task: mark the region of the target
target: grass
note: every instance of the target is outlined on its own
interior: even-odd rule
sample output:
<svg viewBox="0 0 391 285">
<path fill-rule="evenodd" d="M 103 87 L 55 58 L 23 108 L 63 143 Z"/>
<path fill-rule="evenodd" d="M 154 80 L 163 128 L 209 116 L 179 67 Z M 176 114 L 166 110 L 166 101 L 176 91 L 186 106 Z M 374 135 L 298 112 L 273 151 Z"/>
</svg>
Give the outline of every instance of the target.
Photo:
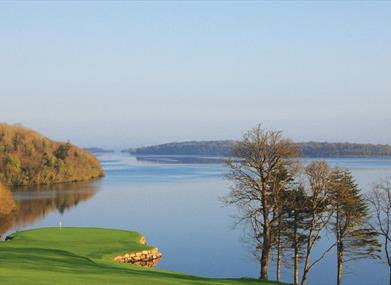
<svg viewBox="0 0 391 285">
<path fill-rule="evenodd" d="M 224 279 L 204 278 L 180 273 L 142 267 L 126 264 L 117 263 L 112 260 L 114 256 L 152 248 L 147 245 L 143 245 L 139 242 L 141 235 L 136 232 L 118 230 L 90 228 L 43 228 L 34 230 L 16 232 L 10 241 L 0 242 L 0 284 L 14 285 L 21 284 L 37 285 L 54 284 L 64 285 L 115 284 L 149 285 L 154 284 L 160 285 L 169 284 L 208 284 L 212 285 L 245 284 L 269 284 L 278 284 L 271 282 L 262 282 L 258 280 L 245 278 L 237 279 Z"/>
</svg>

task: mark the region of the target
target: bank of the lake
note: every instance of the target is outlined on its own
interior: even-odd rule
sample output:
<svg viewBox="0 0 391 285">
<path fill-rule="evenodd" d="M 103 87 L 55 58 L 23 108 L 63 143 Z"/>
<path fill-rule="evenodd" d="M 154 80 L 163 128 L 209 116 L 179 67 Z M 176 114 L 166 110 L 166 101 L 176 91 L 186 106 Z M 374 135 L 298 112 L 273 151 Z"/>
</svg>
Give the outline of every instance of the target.
<svg viewBox="0 0 391 285">
<path fill-rule="evenodd" d="M 52 284 L 81 285 L 92 284 L 96 285 L 103 284 L 190 284 L 217 284 L 221 285 L 230 284 L 278 284 L 271 282 L 264 282 L 254 279 L 227 279 L 205 278 L 180 273 L 149 268 L 128 264 L 119 263 L 114 261 L 114 257 L 125 253 L 147 251 L 154 248 L 142 242 L 142 235 L 132 231 L 92 228 L 42 228 L 33 230 L 15 232 L 9 241 L 0 242 L 0 284 L 23 284 L 36 285 Z"/>
</svg>

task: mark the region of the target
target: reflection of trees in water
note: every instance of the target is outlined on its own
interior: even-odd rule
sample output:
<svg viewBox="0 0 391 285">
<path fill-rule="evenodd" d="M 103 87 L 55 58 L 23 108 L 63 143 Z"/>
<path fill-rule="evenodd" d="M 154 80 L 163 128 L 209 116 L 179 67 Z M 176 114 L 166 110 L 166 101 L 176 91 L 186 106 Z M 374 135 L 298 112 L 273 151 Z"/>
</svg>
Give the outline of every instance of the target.
<svg viewBox="0 0 391 285">
<path fill-rule="evenodd" d="M 0 235 L 10 230 L 15 227 L 27 225 L 43 218 L 51 212 L 57 211 L 62 214 L 68 209 L 75 207 L 81 202 L 89 200 L 95 195 L 96 191 L 95 183 L 90 183 L 84 182 L 82 183 L 71 183 L 50 185 L 29 187 L 19 187 L 13 189 L 13 199 L 11 192 L 0 186 Z"/>
<path fill-rule="evenodd" d="M 1 184 L 0 185 L 0 234 L 3 233 L 3 227 L 8 228 L 11 223 L 10 224 L 10 219 L 9 217 L 13 216 L 13 215 L 15 208 L 15 203 L 11 192 L 7 189 Z"/>
<path fill-rule="evenodd" d="M 15 208 L 15 205 L 13 197 L 11 192 L 5 188 L 1 183 L 0 186 L 0 217 L 4 216 L 9 215 L 11 211 Z"/>
<path fill-rule="evenodd" d="M 139 161 L 144 162 L 148 162 L 160 164 L 222 164 L 227 159 L 223 157 L 205 156 L 190 156 L 180 155 L 174 156 L 176 155 L 169 156 L 171 155 L 165 156 L 161 155 L 155 156 L 151 155 L 149 156 L 136 156 L 136 160 Z"/>
</svg>

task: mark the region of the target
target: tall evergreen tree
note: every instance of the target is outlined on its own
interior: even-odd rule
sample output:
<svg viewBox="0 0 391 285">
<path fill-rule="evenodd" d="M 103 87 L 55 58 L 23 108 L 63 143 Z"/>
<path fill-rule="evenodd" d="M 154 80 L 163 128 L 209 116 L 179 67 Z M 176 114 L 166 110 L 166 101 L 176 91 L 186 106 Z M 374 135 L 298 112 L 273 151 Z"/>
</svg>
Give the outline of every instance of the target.
<svg viewBox="0 0 391 285">
<path fill-rule="evenodd" d="M 310 218 L 310 213 L 308 210 L 309 202 L 303 186 L 299 185 L 298 187 L 294 188 L 290 191 L 285 191 L 283 198 L 284 201 L 283 206 L 283 214 L 284 234 L 287 242 L 286 245 L 290 248 L 293 253 L 292 259 L 293 265 L 293 284 L 299 284 L 299 263 L 303 256 L 302 256 L 306 238 L 306 231 L 308 227 L 307 225 Z"/>
<path fill-rule="evenodd" d="M 298 170 L 299 164 L 293 164 L 288 166 L 281 165 L 274 170 L 273 175 L 273 179 L 270 186 L 272 190 L 273 214 L 273 221 L 272 227 L 273 235 L 273 243 L 276 253 L 276 281 L 280 281 L 281 270 L 283 254 L 284 247 L 283 242 L 286 237 L 287 225 L 284 220 L 286 219 L 285 204 L 289 202 L 286 198 L 287 194 L 294 185 L 294 181 L 296 173 Z"/>
<path fill-rule="evenodd" d="M 351 260 L 363 258 L 378 258 L 379 246 L 376 232 L 370 229 L 365 227 L 368 221 L 369 214 L 367 202 L 360 193 L 360 190 L 355 182 L 351 173 L 347 170 L 335 169 L 332 174 L 331 191 L 331 202 L 334 208 L 334 212 L 332 226 L 336 238 L 337 258 L 337 284 L 340 285 L 342 281 L 343 267 L 345 263 Z"/>
</svg>

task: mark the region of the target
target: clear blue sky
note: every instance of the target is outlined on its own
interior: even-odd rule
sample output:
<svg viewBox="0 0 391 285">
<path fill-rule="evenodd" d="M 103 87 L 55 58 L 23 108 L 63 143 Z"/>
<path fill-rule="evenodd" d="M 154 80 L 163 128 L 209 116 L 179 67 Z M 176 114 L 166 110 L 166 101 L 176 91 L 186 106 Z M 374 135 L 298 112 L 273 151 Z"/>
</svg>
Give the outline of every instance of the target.
<svg viewBox="0 0 391 285">
<path fill-rule="evenodd" d="M 335 1 L 223 2 L 185 2 L 27 2 L 0 2 L 0 122 L 21 123 L 58 140 L 69 140 L 83 146 L 132 146 L 182 140 L 239 138 L 243 132 L 261 122 L 267 127 L 281 130 L 296 141 L 314 140 L 391 143 L 391 2 Z"/>
</svg>

